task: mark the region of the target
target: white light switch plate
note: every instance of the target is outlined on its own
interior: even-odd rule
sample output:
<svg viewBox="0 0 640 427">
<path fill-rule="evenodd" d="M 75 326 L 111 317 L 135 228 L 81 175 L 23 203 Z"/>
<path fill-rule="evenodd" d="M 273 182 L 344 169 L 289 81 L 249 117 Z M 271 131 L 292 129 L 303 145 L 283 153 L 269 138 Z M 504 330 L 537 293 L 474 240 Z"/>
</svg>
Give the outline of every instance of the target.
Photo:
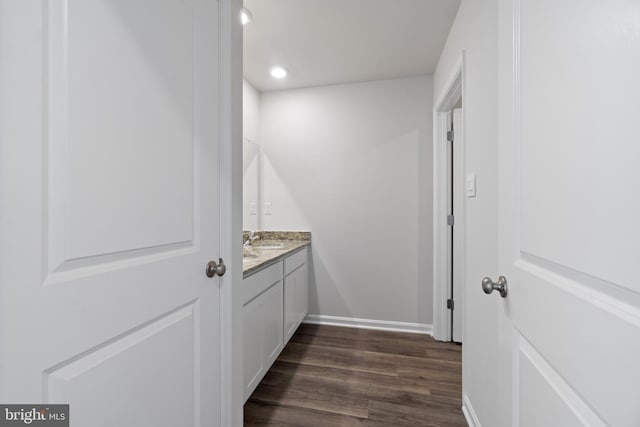
<svg viewBox="0 0 640 427">
<path fill-rule="evenodd" d="M 471 173 L 466 176 L 465 185 L 465 194 L 467 198 L 471 198 L 476 197 L 476 175 L 475 173 Z"/>
</svg>

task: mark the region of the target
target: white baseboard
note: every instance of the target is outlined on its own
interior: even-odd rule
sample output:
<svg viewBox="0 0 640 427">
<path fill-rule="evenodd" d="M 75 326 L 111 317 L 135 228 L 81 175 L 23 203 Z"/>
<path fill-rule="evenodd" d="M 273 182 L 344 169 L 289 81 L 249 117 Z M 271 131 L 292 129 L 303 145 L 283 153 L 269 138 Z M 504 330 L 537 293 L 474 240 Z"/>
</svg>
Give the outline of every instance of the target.
<svg viewBox="0 0 640 427">
<path fill-rule="evenodd" d="M 481 427 L 481 425 L 476 414 L 472 407 L 467 395 L 463 394 L 463 400 L 462 411 L 469 426 L 472 427 Z"/>
<path fill-rule="evenodd" d="M 302 323 L 356 328 L 378 330 L 414 333 L 428 335 L 432 335 L 432 325 L 428 324 L 389 321 L 331 316 L 326 315 L 308 314 Z"/>
</svg>

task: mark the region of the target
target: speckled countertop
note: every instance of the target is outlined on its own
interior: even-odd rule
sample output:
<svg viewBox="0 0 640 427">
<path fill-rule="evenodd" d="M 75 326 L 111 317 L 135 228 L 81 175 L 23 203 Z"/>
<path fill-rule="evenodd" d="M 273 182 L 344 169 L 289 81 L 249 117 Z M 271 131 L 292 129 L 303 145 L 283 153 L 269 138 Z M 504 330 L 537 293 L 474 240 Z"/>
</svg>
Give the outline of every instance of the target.
<svg viewBox="0 0 640 427">
<path fill-rule="evenodd" d="M 310 245 L 311 241 L 311 232 L 289 232 L 267 231 L 257 231 L 253 236 L 260 236 L 247 248 L 243 248 L 243 277 L 245 278 L 295 252 L 306 246 Z M 275 245 L 282 245 L 282 248 L 262 248 L 261 246 L 273 247 Z M 247 237 L 249 232 L 243 232 L 243 242 Z"/>
</svg>

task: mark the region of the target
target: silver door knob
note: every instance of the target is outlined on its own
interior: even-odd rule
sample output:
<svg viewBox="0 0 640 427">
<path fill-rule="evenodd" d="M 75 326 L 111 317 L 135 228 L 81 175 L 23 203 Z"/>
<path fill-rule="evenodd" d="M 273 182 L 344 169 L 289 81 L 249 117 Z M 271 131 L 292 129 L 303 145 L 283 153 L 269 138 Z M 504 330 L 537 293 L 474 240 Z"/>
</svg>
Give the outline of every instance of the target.
<svg viewBox="0 0 640 427">
<path fill-rule="evenodd" d="M 219 260 L 217 264 L 215 261 L 211 261 L 207 263 L 206 269 L 206 273 L 207 277 L 211 278 L 217 275 L 218 276 L 222 276 L 224 275 L 226 271 L 226 267 L 222 258 L 219 258 Z"/>
<path fill-rule="evenodd" d="M 488 277 L 482 278 L 482 287 L 483 291 L 487 294 L 491 294 L 495 290 L 499 291 L 501 297 L 505 298 L 508 294 L 507 279 L 503 276 L 499 276 L 498 283 L 494 282 Z"/>
</svg>

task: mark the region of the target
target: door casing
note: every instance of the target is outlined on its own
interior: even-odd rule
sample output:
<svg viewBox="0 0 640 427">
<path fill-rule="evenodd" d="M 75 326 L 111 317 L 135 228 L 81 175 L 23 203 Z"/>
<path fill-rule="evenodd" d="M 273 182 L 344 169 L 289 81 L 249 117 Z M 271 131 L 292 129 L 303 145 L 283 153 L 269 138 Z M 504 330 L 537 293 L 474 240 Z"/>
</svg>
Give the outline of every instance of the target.
<svg viewBox="0 0 640 427">
<path fill-rule="evenodd" d="M 449 185 L 451 166 L 447 157 L 447 134 L 450 124 L 450 120 L 447 115 L 461 98 L 464 99 L 464 86 L 465 70 L 464 52 L 462 52 L 448 80 L 447 89 L 436 99 L 433 117 L 434 122 L 433 167 L 433 246 L 433 337 L 438 340 L 449 341 L 452 335 L 452 328 L 450 311 L 447 307 L 447 300 L 451 293 L 452 273 L 451 262 L 461 283 L 465 284 L 465 218 L 464 197 L 462 192 L 453 196 L 458 198 L 457 205 L 461 207 L 455 218 L 455 229 L 460 243 L 451 257 L 450 229 L 447 223 L 447 216 L 449 212 L 451 202 Z M 455 298 L 456 309 L 463 313 L 460 319 L 463 327 L 462 334 L 464 342 L 464 298 L 463 293 Z M 465 153 L 464 137 L 456 140 L 456 147 L 460 152 Z M 464 175 L 464 153 L 457 173 Z"/>
</svg>

